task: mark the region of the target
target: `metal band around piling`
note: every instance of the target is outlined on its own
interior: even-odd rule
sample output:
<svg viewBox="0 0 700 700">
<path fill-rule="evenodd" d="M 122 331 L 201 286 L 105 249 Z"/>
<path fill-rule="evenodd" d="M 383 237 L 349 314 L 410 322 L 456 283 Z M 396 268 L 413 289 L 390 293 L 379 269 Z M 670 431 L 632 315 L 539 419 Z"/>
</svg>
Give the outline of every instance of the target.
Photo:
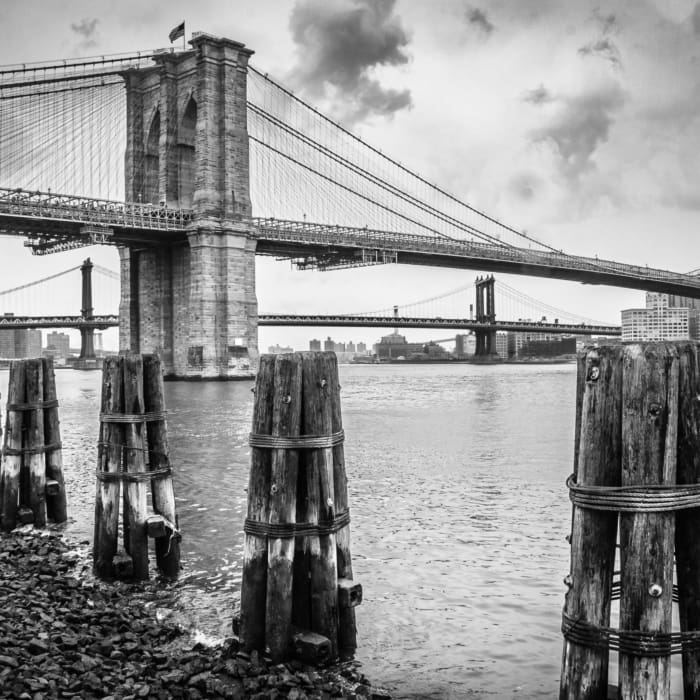
<svg viewBox="0 0 700 700">
<path fill-rule="evenodd" d="M 62 442 L 56 442 L 45 445 L 33 447 L 19 448 L 3 447 L 2 454 L 16 456 L 26 454 L 30 455 L 33 454 L 42 454 L 62 449 Z"/>
<path fill-rule="evenodd" d="M 577 485 L 575 479 L 572 473 L 566 481 L 572 503 L 582 508 L 605 511 L 632 512 L 656 512 L 673 511 L 700 507 L 700 484 L 671 485 L 624 486 L 620 487 Z"/>
<path fill-rule="evenodd" d="M 144 482 L 156 479 L 164 479 L 170 477 L 172 473 L 171 466 L 161 468 L 150 471 L 138 472 L 126 472 L 124 471 L 110 472 L 103 471 L 99 469 L 96 470 L 96 476 L 99 481 L 108 482 Z"/>
<path fill-rule="evenodd" d="M 329 435 L 306 435 L 291 437 L 287 437 L 250 433 L 249 438 L 249 446 L 254 447 L 268 449 L 318 449 L 331 448 L 344 442 L 344 431 L 341 430 Z"/>
<path fill-rule="evenodd" d="M 165 420 L 166 414 L 165 412 L 152 412 L 154 413 L 132 414 L 124 414 L 100 413 L 100 421 L 106 423 L 124 423 L 135 424 Z"/>
<path fill-rule="evenodd" d="M 700 650 L 700 631 L 686 631 L 674 633 L 650 632 L 644 632 L 632 630 L 620 630 L 608 627 L 601 627 L 570 616 L 563 612 L 562 619 L 562 633 L 567 640 L 584 646 L 619 651 L 630 656 L 647 657 L 662 657 L 685 652 Z"/>
<path fill-rule="evenodd" d="M 5 406 L 7 411 L 24 411 L 39 410 L 58 407 L 59 404 L 57 399 L 51 399 L 53 400 L 30 402 L 32 403 L 9 403 Z"/>
<path fill-rule="evenodd" d="M 317 524 L 313 523 L 270 523 L 253 520 L 246 518 L 244 525 L 244 533 L 260 537 L 285 538 L 290 538 L 298 536 L 327 536 L 335 533 L 350 524 L 350 516 L 349 511 L 345 511 L 329 521 L 324 521 Z"/>
</svg>

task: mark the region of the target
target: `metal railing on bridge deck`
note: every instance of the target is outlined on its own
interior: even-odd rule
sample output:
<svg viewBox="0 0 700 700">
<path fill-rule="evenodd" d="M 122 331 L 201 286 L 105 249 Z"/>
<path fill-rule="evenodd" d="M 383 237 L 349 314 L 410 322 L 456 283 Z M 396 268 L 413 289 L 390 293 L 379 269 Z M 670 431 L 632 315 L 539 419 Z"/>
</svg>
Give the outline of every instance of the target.
<svg viewBox="0 0 700 700">
<path fill-rule="evenodd" d="M 192 211 L 188 209 L 181 209 L 144 203 L 132 203 L 46 192 L 25 190 L 21 188 L 0 188 L 0 213 L 16 217 L 59 220 L 108 229 L 115 227 L 171 231 L 184 231 L 192 218 Z M 108 231 L 103 231 L 104 235 L 109 235 Z"/>
<path fill-rule="evenodd" d="M 383 316 L 296 314 L 275 314 L 259 313 L 258 325 L 265 326 L 385 327 L 420 328 L 445 328 L 458 330 L 488 330 L 522 332 L 560 334 L 621 336 L 621 327 L 598 324 L 576 324 L 540 321 L 514 320 L 477 321 L 472 319 L 458 318 L 440 318 Z"/>
<path fill-rule="evenodd" d="M 86 318 L 82 316 L 20 316 L 0 315 L 0 329 L 50 328 L 93 328 L 101 330 L 119 325 L 119 317 L 115 315 L 97 315 Z"/>
<path fill-rule="evenodd" d="M 271 218 L 253 218 L 249 222 L 260 231 L 264 239 L 324 245 L 349 246 L 372 248 L 387 248 L 393 251 L 414 251 L 477 258 L 486 261 L 507 261 L 550 268 L 559 268 L 603 274 L 618 275 L 644 280 L 654 280 L 678 283 L 700 290 L 700 277 L 688 274 L 681 274 L 666 270 L 622 263 L 616 261 L 520 248 L 512 246 L 416 234 L 400 233 L 335 225 L 328 225 Z"/>
</svg>

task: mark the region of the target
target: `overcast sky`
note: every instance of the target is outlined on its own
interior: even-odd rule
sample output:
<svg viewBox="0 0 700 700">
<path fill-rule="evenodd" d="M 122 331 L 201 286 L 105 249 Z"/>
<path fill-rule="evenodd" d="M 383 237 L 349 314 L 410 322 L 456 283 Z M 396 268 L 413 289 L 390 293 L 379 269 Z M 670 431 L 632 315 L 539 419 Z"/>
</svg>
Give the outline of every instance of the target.
<svg viewBox="0 0 700 700">
<path fill-rule="evenodd" d="M 564 251 L 683 271 L 700 267 L 700 246 L 696 244 L 700 221 L 700 1 L 676 0 L 598 2 L 547 0 L 395 0 L 239 0 L 232 2 L 169 0 L 73 0 L 69 2 L 28 0 L 21 3 L 0 2 L 0 64 L 120 52 L 168 46 L 168 32 L 184 18 L 188 32 L 203 31 L 237 39 L 256 51 L 253 62 L 383 150 L 462 199 Z M 387 266 L 326 273 L 297 272 L 284 263 L 258 257 L 258 296 L 260 311 L 337 312 L 382 308 L 431 296 L 472 281 L 478 272 Z M 643 305 L 643 292 L 501 275 L 514 288 L 582 315 L 619 324 L 619 309 Z M 91 248 L 39 258 L 30 256 L 19 240 L 0 236 L 0 290 L 79 264 L 88 254 L 97 262 L 117 270 L 116 250 Z M 276 340 L 305 348 L 307 338 L 331 333 L 336 339 L 376 341 L 381 331 L 261 329 L 261 349 Z"/>
</svg>

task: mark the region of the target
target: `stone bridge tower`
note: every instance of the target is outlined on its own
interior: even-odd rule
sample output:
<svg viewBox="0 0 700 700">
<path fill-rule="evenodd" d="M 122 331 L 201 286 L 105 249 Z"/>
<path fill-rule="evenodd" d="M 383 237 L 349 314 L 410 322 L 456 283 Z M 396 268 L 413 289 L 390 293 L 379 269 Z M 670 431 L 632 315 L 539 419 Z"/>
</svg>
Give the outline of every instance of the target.
<svg viewBox="0 0 700 700">
<path fill-rule="evenodd" d="M 193 209 L 193 218 L 185 241 L 170 239 L 165 232 L 160 246 L 121 248 L 120 349 L 160 353 L 167 376 L 194 378 L 249 378 L 257 368 L 257 302 L 255 294 L 255 241 L 244 221 L 251 214 L 246 103 L 248 58 L 253 52 L 235 41 L 200 33 L 192 38 L 190 51 L 157 55 L 152 67 L 124 72 L 127 98 L 126 201 Z"/>
</svg>

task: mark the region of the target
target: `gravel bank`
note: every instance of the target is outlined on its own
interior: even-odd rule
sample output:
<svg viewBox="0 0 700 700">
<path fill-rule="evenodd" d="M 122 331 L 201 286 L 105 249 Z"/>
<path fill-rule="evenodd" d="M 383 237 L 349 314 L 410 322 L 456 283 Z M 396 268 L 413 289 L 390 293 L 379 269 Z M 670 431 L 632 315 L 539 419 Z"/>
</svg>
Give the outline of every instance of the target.
<svg viewBox="0 0 700 700">
<path fill-rule="evenodd" d="M 158 612 L 167 609 L 171 593 L 156 583 L 107 585 L 94 580 L 90 574 L 86 546 L 69 545 L 58 533 L 38 532 L 26 528 L 0 537 L 0 699 L 41 700 L 52 698 L 193 698 L 252 698 L 257 700 L 343 698 L 390 698 L 386 692 L 372 688 L 353 662 L 320 669 L 294 662 L 270 666 L 256 654 L 249 656 L 238 652 L 235 640 L 228 640 L 221 648 L 208 648 L 196 643 Z"/>
</svg>

